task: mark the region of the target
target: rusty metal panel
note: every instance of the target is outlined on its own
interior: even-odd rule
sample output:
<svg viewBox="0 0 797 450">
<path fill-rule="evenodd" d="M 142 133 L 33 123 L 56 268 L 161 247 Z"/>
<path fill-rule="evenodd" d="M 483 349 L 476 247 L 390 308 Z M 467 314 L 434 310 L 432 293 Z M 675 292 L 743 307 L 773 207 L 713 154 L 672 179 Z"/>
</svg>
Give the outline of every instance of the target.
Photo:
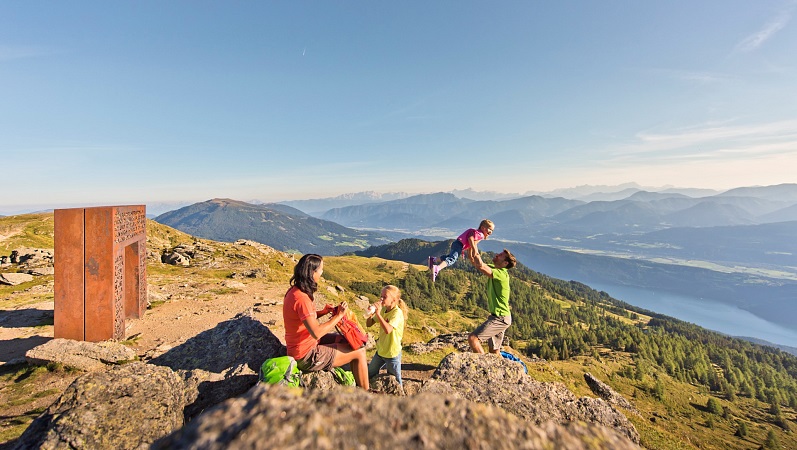
<svg viewBox="0 0 797 450">
<path fill-rule="evenodd" d="M 84 340 L 84 238 L 84 209 L 80 208 L 56 209 L 54 215 L 54 337 L 78 340 Z"/>
<path fill-rule="evenodd" d="M 85 257 L 84 261 L 85 273 L 85 319 L 86 323 L 85 336 L 86 341 L 97 342 L 115 338 L 114 326 L 116 322 L 115 287 L 115 271 L 119 270 L 116 266 L 117 261 L 122 260 L 121 255 L 115 255 L 113 241 L 113 208 L 109 207 L 85 208 Z"/>
</svg>

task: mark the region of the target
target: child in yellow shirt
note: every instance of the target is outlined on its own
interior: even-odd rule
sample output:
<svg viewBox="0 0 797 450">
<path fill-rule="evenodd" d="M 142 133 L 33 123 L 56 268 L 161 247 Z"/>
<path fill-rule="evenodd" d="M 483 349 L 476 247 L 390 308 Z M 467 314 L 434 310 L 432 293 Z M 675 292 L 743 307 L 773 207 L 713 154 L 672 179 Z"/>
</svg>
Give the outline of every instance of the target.
<svg viewBox="0 0 797 450">
<path fill-rule="evenodd" d="M 407 306 L 401 298 L 399 287 L 388 285 L 381 290 L 380 302 L 371 305 L 376 307 L 373 315 L 366 320 L 366 327 L 370 327 L 378 322 L 380 326 L 377 340 L 376 351 L 368 367 L 368 375 L 369 379 L 377 375 L 382 367 L 386 367 L 387 372 L 396 377 L 397 381 L 402 385 L 401 370 L 401 356 L 402 342 Z"/>
</svg>

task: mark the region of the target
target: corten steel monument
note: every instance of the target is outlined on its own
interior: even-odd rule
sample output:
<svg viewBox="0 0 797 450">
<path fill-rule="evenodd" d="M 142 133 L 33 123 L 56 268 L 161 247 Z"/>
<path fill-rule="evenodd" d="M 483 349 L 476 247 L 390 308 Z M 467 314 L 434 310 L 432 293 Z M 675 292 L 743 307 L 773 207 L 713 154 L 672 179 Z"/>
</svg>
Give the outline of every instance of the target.
<svg viewBox="0 0 797 450">
<path fill-rule="evenodd" d="M 125 318 L 141 318 L 146 308 L 146 221 L 144 205 L 59 209 L 54 210 L 54 257 L 55 261 L 54 294 L 54 337 L 95 342 L 112 339 L 123 339 L 125 334 Z"/>
</svg>

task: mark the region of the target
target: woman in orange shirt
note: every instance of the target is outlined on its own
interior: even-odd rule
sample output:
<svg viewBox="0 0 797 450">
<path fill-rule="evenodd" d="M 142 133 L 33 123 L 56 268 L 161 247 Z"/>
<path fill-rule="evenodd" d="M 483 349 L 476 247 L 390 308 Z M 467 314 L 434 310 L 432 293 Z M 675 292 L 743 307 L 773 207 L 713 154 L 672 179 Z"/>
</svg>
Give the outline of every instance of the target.
<svg viewBox="0 0 797 450">
<path fill-rule="evenodd" d="M 348 309 L 346 301 L 341 303 L 337 313 L 327 322 L 319 323 L 317 319 L 332 312 L 334 307 L 328 303 L 320 310 L 315 310 L 314 295 L 323 272 L 323 258 L 316 254 L 305 254 L 294 267 L 294 274 L 290 281 L 291 287 L 284 296 L 283 313 L 287 353 L 297 361 L 298 368 L 304 372 L 326 370 L 350 363 L 356 385 L 368 391 L 369 385 L 365 347 L 354 351 L 341 335 L 333 332 L 336 326 Z"/>
</svg>

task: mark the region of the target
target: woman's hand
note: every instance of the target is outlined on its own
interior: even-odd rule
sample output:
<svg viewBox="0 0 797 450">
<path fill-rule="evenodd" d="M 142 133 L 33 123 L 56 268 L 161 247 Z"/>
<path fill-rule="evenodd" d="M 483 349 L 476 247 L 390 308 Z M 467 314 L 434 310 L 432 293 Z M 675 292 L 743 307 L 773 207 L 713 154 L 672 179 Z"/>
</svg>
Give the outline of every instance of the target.
<svg viewBox="0 0 797 450">
<path fill-rule="evenodd" d="M 330 304 L 325 304 L 323 308 L 319 311 L 317 312 L 317 316 L 321 317 L 334 311 L 334 306 Z"/>
</svg>

